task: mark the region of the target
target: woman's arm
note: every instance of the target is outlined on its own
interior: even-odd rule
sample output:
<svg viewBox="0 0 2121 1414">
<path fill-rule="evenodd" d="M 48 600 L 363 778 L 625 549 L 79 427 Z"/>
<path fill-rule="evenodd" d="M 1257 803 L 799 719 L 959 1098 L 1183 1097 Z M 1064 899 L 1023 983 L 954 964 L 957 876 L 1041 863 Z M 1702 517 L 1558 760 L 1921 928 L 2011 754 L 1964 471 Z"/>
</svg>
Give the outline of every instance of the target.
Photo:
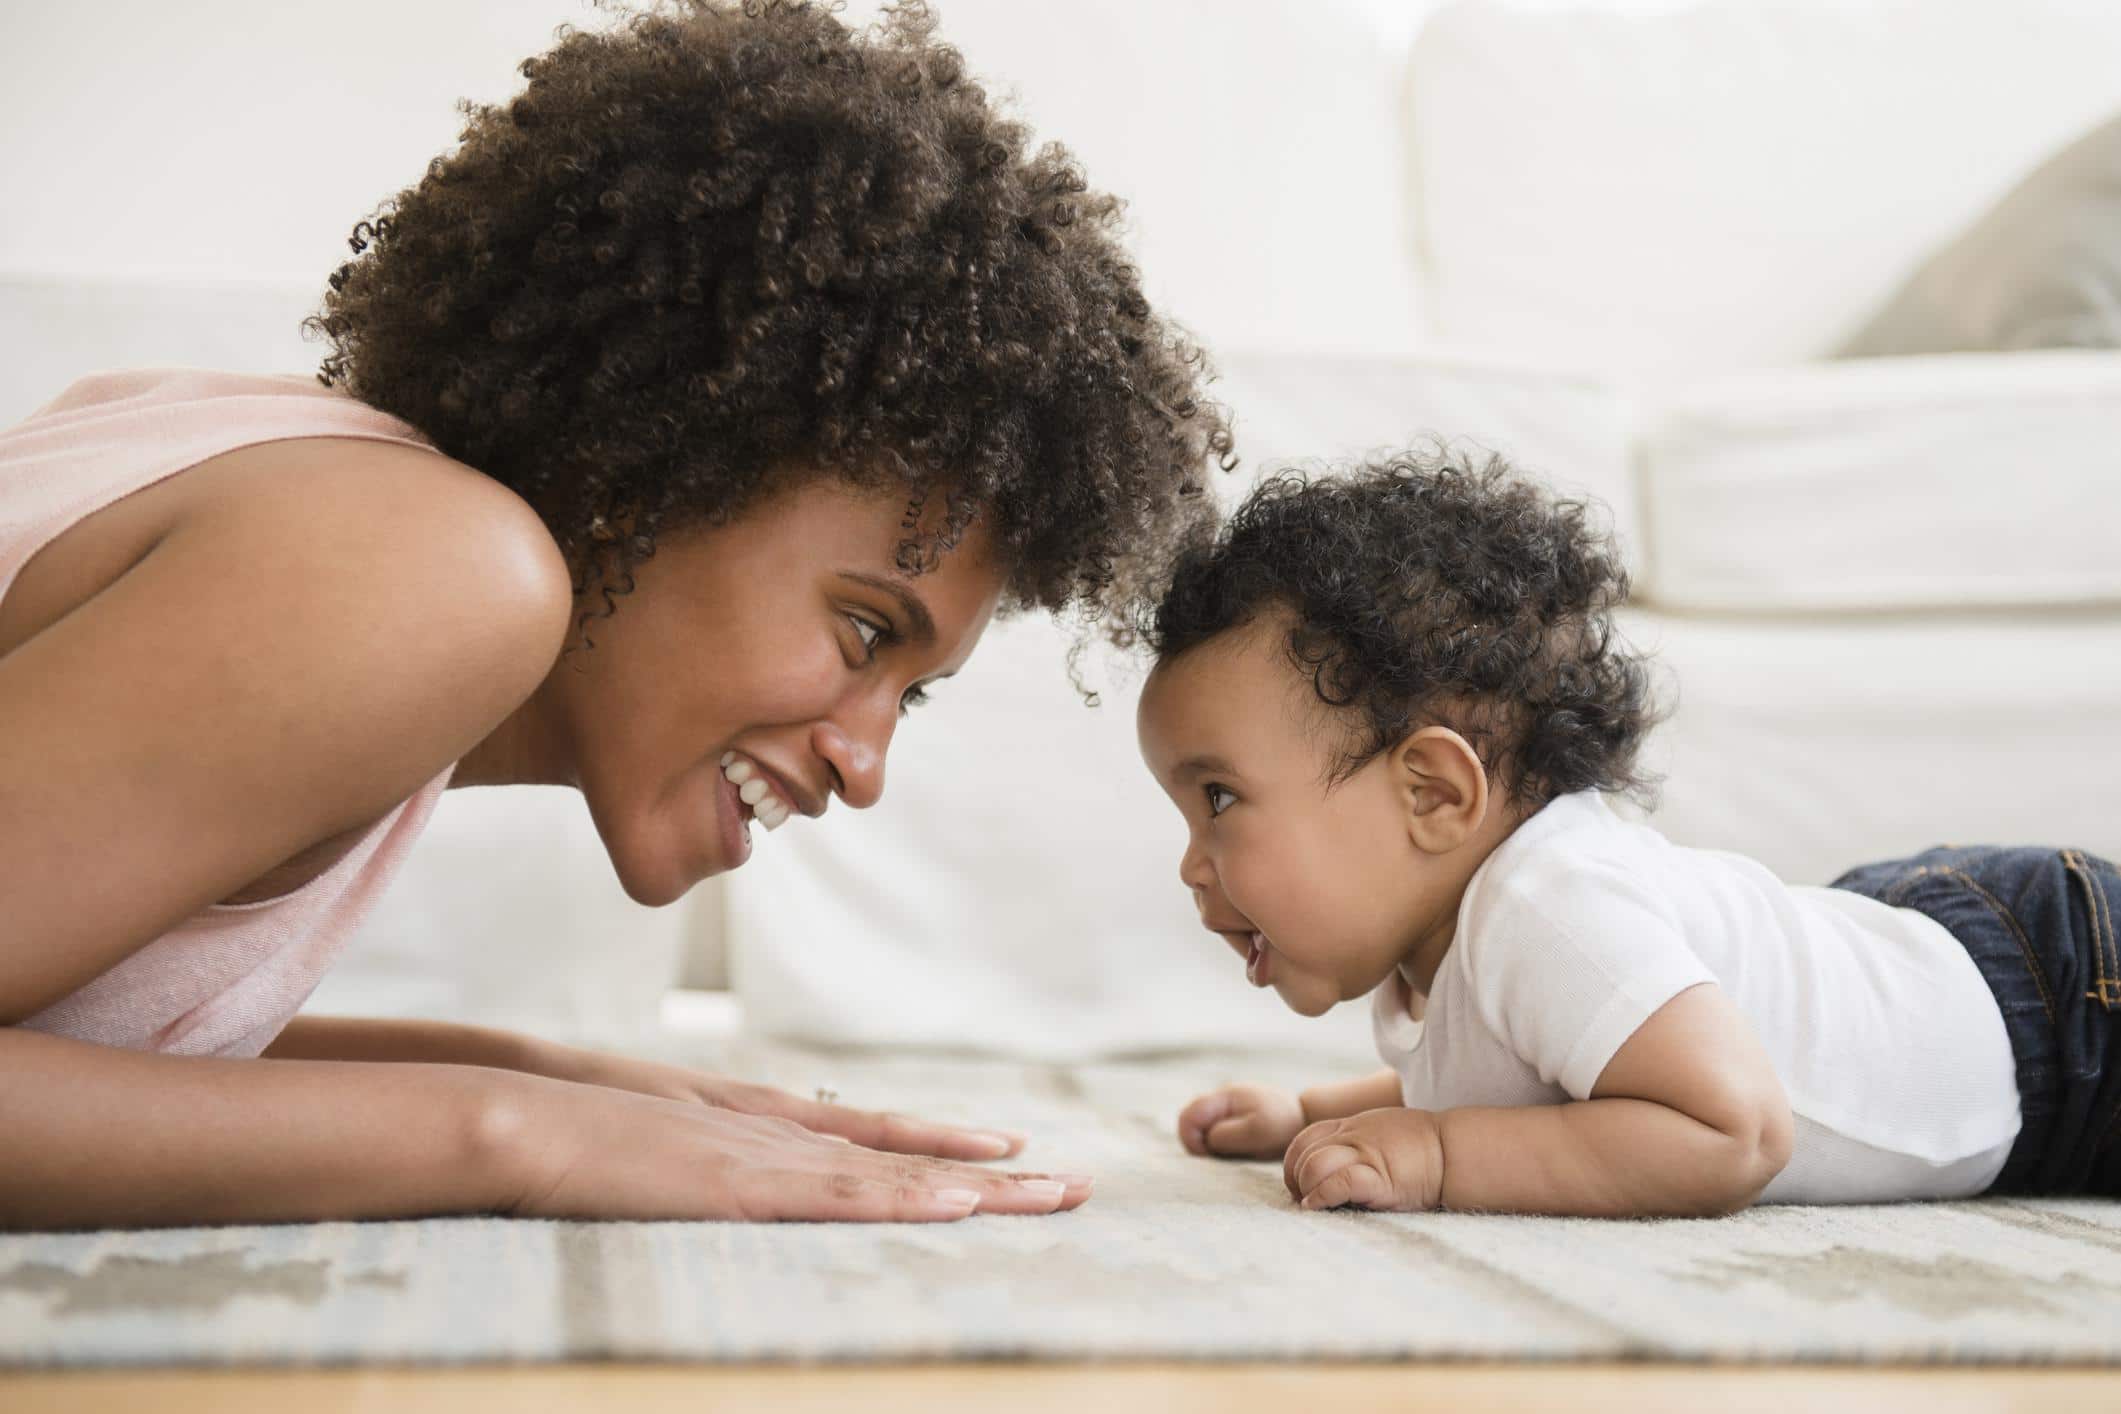
<svg viewBox="0 0 2121 1414">
<path fill-rule="evenodd" d="M 1584 1102 L 1511 1108 L 1376 1111 L 1306 1129 L 1285 1155 L 1285 1180 L 1306 1207 L 1447 1208 L 1586 1216 L 1714 1215 L 1750 1205 L 1788 1161 L 1794 1121 L 1777 1075 L 1743 1016 L 1714 985 L 1700 985 L 1666 1002 L 1617 1052 Z"/>
<path fill-rule="evenodd" d="M 264 1058 L 291 1060 L 436 1063 L 486 1067 L 566 1078 L 568 1048 L 521 1033 L 443 1021 L 297 1015 L 263 1051 Z"/>
<path fill-rule="evenodd" d="M 465 1067 L 278 1063 L 167 1056 L 123 1050 L 13 1028 L 0 1028 L 0 1140 L 10 1156 L 0 1167 L 0 1228 L 164 1225 L 396 1216 L 502 1210 L 520 1195 L 520 1173 L 495 1125 L 492 1073 Z"/>
<path fill-rule="evenodd" d="M 1087 1179 L 1003 1173 L 940 1160 L 879 1153 L 814 1133 L 789 1121 L 477 1066 L 177 1057 L 117 1049 L 0 1026 L 0 1230 L 383 1218 L 492 1211 L 526 1216 L 643 1219 L 949 1220 L 973 1213 L 1045 1213 L 1076 1206 L 1089 1196 Z"/>
</svg>

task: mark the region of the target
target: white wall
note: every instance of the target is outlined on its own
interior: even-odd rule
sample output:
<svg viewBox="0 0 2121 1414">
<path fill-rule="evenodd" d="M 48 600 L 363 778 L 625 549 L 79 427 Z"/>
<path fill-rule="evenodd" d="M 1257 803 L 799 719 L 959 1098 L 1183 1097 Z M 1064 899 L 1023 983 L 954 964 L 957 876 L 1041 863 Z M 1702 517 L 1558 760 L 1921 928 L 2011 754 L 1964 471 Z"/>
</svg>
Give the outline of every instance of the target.
<svg viewBox="0 0 2121 1414">
<path fill-rule="evenodd" d="M 498 100 L 521 83 L 514 66 L 564 23 L 600 27 L 609 17 L 575 0 L 369 0 L 352 7 L 297 0 L 107 0 L 93 5 L 28 7 L 7 22 L 0 62 L 0 273 L 308 281 L 320 288 L 354 222 L 417 175 L 458 133 L 457 99 Z M 1422 0 L 1288 0 L 1244 6 L 1244 23 L 1231 23 L 1228 0 L 1081 0 L 1053 6 L 1010 0 L 942 0 L 943 31 L 996 90 L 1015 90 L 1038 133 L 1074 146 L 1097 184 L 1128 197 L 1151 293 L 1212 342 L 1236 348 L 1393 349 L 1414 342 L 1409 228 L 1398 165 L 1397 77 Z"/>
</svg>

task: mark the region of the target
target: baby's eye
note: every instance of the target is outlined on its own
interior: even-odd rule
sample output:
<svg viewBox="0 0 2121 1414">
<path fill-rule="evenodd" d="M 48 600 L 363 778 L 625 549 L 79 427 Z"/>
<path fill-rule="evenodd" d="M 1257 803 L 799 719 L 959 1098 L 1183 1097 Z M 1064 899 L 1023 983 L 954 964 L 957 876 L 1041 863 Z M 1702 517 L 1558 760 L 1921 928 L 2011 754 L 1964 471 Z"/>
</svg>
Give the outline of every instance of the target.
<svg viewBox="0 0 2121 1414">
<path fill-rule="evenodd" d="M 1208 784 L 1204 789 L 1211 817 L 1220 815 L 1236 798 L 1232 792 L 1220 785 Z"/>
</svg>

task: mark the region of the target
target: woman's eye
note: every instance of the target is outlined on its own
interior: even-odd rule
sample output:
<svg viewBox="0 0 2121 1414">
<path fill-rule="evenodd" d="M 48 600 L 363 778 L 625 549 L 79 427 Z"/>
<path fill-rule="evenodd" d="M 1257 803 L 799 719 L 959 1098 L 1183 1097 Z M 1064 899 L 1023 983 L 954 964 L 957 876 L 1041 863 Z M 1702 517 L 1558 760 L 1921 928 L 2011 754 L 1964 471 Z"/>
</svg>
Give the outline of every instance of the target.
<svg viewBox="0 0 2121 1414">
<path fill-rule="evenodd" d="M 908 690 L 901 698 L 900 711 L 901 716 L 915 708 L 925 705 L 929 700 L 928 693 L 922 688 L 917 686 Z"/>
<path fill-rule="evenodd" d="M 847 615 L 862 643 L 865 654 L 873 657 L 877 647 L 888 635 L 885 629 L 857 615 Z"/>
<path fill-rule="evenodd" d="M 1204 789 L 1211 817 L 1220 815 L 1237 798 L 1228 789 L 1219 785 L 1209 784 Z"/>
</svg>

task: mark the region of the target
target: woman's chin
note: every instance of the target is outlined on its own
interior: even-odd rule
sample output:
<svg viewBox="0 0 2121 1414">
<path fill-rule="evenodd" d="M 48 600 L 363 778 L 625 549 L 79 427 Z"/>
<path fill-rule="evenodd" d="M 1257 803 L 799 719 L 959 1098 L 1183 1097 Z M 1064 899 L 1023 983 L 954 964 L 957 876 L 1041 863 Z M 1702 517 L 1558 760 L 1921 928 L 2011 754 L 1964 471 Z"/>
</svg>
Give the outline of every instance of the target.
<svg viewBox="0 0 2121 1414">
<path fill-rule="evenodd" d="M 609 854 L 619 886 L 633 902 L 649 908 L 662 908 L 681 900 L 697 883 L 735 867 L 723 858 L 721 849 L 690 850 L 668 847 L 658 850 L 609 850 Z"/>
</svg>

